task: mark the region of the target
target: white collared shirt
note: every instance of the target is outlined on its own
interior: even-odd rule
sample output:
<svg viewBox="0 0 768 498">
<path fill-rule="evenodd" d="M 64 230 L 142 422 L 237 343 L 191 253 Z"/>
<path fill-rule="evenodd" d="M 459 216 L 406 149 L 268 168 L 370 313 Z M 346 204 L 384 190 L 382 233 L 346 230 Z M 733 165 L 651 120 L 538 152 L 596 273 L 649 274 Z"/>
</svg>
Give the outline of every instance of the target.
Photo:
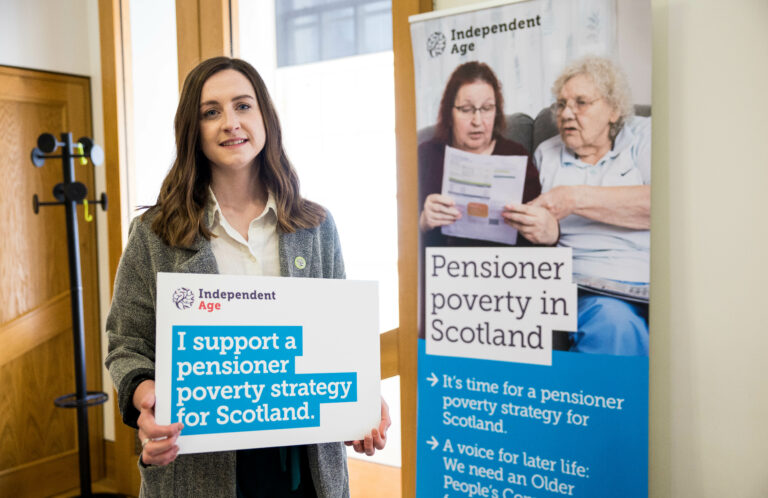
<svg viewBox="0 0 768 498">
<path fill-rule="evenodd" d="M 264 211 L 248 225 L 248 241 L 236 230 L 231 226 L 222 213 L 220 206 L 212 190 L 209 190 L 211 197 L 207 208 L 208 216 L 212 217 L 211 232 L 216 236 L 211 238 L 211 247 L 217 263 L 220 274 L 254 275 L 265 276 L 279 276 L 280 272 L 276 204 L 273 196 L 270 191 Z"/>
<path fill-rule="evenodd" d="M 540 174 L 542 192 L 546 192 L 557 186 L 569 185 L 622 186 L 651 185 L 651 118 L 634 116 L 629 118 L 616 138 L 613 148 L 594 165 L 581 161 L 565 147 L 559 135 L 542 142 L 535 152 L 534 159 Z M 586 276 L 631 282 L 649 282 L 650 231 L 646 230 L 635 230 L 607 224 L 576 215 L 570 215 L 560 221 L 560 235 L 559 245 L 571 247 L 573 251 L 573 273 Z"/>
</svg>

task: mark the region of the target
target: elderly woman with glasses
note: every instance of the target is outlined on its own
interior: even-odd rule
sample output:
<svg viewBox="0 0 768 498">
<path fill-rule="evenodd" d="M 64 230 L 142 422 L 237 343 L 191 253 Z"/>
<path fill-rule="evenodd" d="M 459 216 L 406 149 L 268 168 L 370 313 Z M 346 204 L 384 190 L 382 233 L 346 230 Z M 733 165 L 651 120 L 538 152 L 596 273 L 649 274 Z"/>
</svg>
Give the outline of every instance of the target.
<svg viewBox="0 0 768 498">
<path fill-rule="evenodd" d="M 423 246 L 480 246 L 497 245 L 491 242 L 444 235 L 439 228 L 453 223 L 463 216 L 451 197 L 440 193 L 442 188 L 445 151 L 446 146 L 477 154 L 527 156 L 528 161 L 522 202 L 533 201 L 541 192 L 537 171 L 527 150 L 521 145 L 501 136 L 506 124 L 503 111 L 503 100 L 500 83 L 489 66 L 481 62 L 473 61 L 458 66 L 451 75 L 443 93 L 434 137 L 419 146 L 419 204 L 422 208 L 419 220 Z"/>
<path fill-rule="evenodd" d="M 558 245 L 572 248 L 574 278 L 580 285 L 578 308 L 578 332 L 571 335 L 571 351 L 624 355 L 647 355 L 649 334 L 647 319 L 647 288 L 649 280 L 650 198 L 650 149 L 651 129 L 650 118 L 634 116 L 628 83 L 619 68 L 605 58 L 588 57 L 571 64 L 553 84 L 553 93 L 556 99 L 553 109 L 559 134 L 543 142 L 535 151 L 534 158 L 539 171 L 543 194 L 528 204 L 510 204 L 503 215 L 509 223 L 534 242 L 545 242 L 538 234 L 554 235 L 551 219 L 557 220 L 560 232 Z M 626 291 L 637 293 L 642 299 L 632 299 Z"/>
</svg>

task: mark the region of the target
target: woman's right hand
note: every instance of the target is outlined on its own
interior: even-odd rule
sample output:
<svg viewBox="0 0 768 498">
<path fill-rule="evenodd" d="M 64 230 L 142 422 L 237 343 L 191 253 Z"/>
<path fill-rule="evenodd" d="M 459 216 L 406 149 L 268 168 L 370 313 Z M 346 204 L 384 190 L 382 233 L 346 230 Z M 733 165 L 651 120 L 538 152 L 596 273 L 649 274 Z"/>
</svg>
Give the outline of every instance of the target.
<svg viewBox="0 0 768 498">
<path fill-rule="evenodd" d="M 451 197 L 441 194 L 435 193 L 427 196 L 419 222 L 420 231 L 426 231 L 434 228 L 451 224 L 461 218 L 461 214 L 459 210 L 455 208 L 455 203 Z"/>
<path fill-rule="evenodd" d="M 545 208 L 534 204 L 535 200 L 527 204 L 516 204 L 512 203 L 503 207 L 502 216 L 507 224 L 517 229 L 520 234 L 534 244 L 543 245 L 552 245 L 556 244 L 559 238 L 559 227 L 558 220 Z"/>
<path fill-rule="evenodd" d="M 155 419 L 155 380 L 144 380 L 136 389 L 133 396 L 133 403 L 140 413 L 137 423 L 139 428 L 139 438 L 142 444 L 141 462 L 146 465 L 168 465 L 176 459 L 179 449 L 176 442 L 183 427 L 183 423 L 176 423 L 169 425 L 157 425 Z"/>
</svg>

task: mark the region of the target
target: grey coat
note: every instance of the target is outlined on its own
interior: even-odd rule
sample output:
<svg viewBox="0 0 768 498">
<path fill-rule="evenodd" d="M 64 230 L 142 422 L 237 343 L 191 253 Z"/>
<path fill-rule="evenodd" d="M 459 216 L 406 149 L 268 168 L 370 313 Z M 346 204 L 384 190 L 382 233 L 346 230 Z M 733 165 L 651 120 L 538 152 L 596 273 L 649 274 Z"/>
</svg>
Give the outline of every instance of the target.
<svg viewBox="0 0 768 498">
<path fill-rule="evenodd" d="M 216 261 L 209 242 L 200 236 L 192 249 L 170 248 L 150 229 L 150 221 L 137 218 L 131 225 L 128 242 L 118 267 L 112 304 L 107 321 L 109 348 L 106 363 L 118 393 L 118 403 L 125 422 L 135 428 L 138 413 L 131 402 L 138 378 L 154 378 L 156 277 L 157 272 L 198 273 L 218 273 Z M 139 466 L 142 478 L 141 496 L 236 496 L 236 452 L 224 452 L 181 455 L 169 466 Z M 283 276 L 321 278 L 345 278 L 345 273 L 337 232 L 332 218 L 328 212 L 326 220 L 318 227 L 279 234 L 280 271 Z M 341 443 L 326 443 L 306 446 L 313 483 L 318 497 L 349 497 L 345 447 Z M 298 256 L 303 257 L 307 265 L 300 269 L 295 262 Z"/>
</svg>

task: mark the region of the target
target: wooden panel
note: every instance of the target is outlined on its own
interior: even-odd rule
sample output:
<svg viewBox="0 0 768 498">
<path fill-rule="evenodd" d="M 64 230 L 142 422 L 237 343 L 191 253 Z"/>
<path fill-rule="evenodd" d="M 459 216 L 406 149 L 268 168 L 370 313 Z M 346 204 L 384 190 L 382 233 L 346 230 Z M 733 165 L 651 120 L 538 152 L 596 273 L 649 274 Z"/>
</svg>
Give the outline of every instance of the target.
<svg viewBox="0 0 768 498">
<path fill-rule="evenodd" d="M 223 55 L 231 56 L 232 52 L 231 43 L 231 37 L 229 0 L 198 0 L 199 10 L 200 56 L 200 60 L 204 60 L 208 58 Z"/>
<path fill-rule="evenodd" d="M 95 496 L 111 496 L 115 495 L 117 491 L 114 482 L 109 479 L 103 479 L 103 480 L 92 482 L 92 491 Z M 60 494 L 52 495 L 51 498 L 80 498 L 80 487 L 71 489 L 66 492 Z M 119 494 L 118 494 L 118 496 L 124 496 Z"/>
<path fill-rule="evenodd" d="M 395 498 L 401 496 L 401 469 L 397 467 L 373 463 L 358 459 L 348 458 L 348 463 L 350 479 L 350 496 L 357 498 Z"/>
<path fill-rule="evenodd" d="M 237 0 L 176 0 L 177 45 L 179 84 L 180 90 L 187 73 L 201 61 L 216 56 L 231 56 L 238 51 L 233 49 L 233 41 L 236 34 L 232 32 L 234 24 L 236 32 L 237 20 Z"/>
<path fill-rule="evenodd" d="M 105 469 L 105 474 L 110 481 L 113 486 L 114 484 L 114 479 L 112 478 L 116 473 L 115 464 L 116 466 L 115 443 L 112 441 L 105 441 L 104 443 L 105 453 L 104 451 Z"/>
<path fill-rule="evenodd" d="M 56 246 L 40 244 L 46 237 L 57 238 L 66 237 L 64 213 L 61 209 L 43 209 L 38 217 L 32 211 L 32 197 L 35 192 L 44 200 L 49 200 L 53 186 L 61 179 L 60 167 L 34 168 L 29 160 L 29 153 L 35 144 L 36 134 L 44 130 L 59 130 L 64 124 L 63 104 L 43 101 L 24 102 L 15 92 L 18 78 L 4 77 L 2 83 L 11 82 L 0 101 L 0 129 L 4 130 L 0 135 L 0 171 L 7 189 L 2 202 L 5 230 L 14 236 L 0 238 L 0 296 L 4 296 L 4 306 L 0 307 L 0 324 L 6 323 L 44 303 L 49 296 L 60 294 L 68 288 L 67 281 L 56 276 L 68 271 L 66 258 L 55 258 Z M 21 115 L 34 116 L 31 121 L 19 121 L 16 117 Z"/>
<path fill-rule="evenodd" d="M 395 329 L 380 335 L 381 367 L 381 379 L 386 379 L 398 375 L 399 371 L 399 355 L 398 344 L 399 330 Z"/>
<path fill-rule="evenodd" d="M 126 124 L 125 111 L 126 101 L 124 87 L 124 66 L 130 58 L 130 43 L 123 49 L 123 38 L 130 32 L 129 25 L 122 26 L 123 19 L 128 19 L 127 2 L 123 8 L 120 0 L 104 0 L 99 2 L 99 20 L 102 74 L 102 96 L 103 106 L 105 167 L 107 193 L 110 206 L 107 212 L 108 226 L 110 289 L 112 288 L 123 247 L 123 233 L 122 220 L 129 216 L 123 199 L 128 197 L 124 194 L 127 183 L 125 169 L 126 157 Z"/>
<path fill-rule="evenodd" d="M 398 205 L 399 301 L 400 317 L 398 339 L 398 363 L 401 391 L 402 455 L 402 496 L 408 498 L 415 497 L 417 381 L 417 279 L 418 272 L 417 181 L 417 143 L 415 91 L 415 83 L 408 16 L 432 10 L 432 2 L 428 0 L 392 0 L 393 45 L 395 82 L 395 111 Z"/>
<path fill-rule="evenodd" d="M 0 491 L 3 496 L 11 497 L 28 496 L 50 496 L 63 490 L 77 487 L 79 491 L 79 477 L 77 472 L 78 464 L 78 455 L 76 451 L 72 450 L 53 457 L 35 462 L 17 469 L 13 472 L 0 472 Z"/>
<path fill-rule="evenodd" d="M 181 90 L 185 78 L 188 72 L 200 62 L 200 54 L 199 9 L 197 0 L 176 0 L 176 24 L 179 89 Z"/>
<path fill-rule="evenodd" d="M 0 344 L 5 345 L 0 352 L 0 366 L 6 364 L 54 337 L 64 331 L 71 330 L 71 318 L 70 293 L 67 291 L 55 297 L 36 309 L 0 327 Z"/>
<path fill-rule="evenodd" d="M 52 402 L 54 398 L 73 391 L 74 375 L 72 355 L 72 339 L 69 333 L 65 333 L 46 343 L 30 353 L 0 368 L 0 383 L 4 386 L 0 393 L 0 433 L 4 448 L 0 455 L 0 469 L 6 470 L 26 465 L 48 457 L 76 449 L 76 422 L 73 410 L 57 409 Z"/>
<path fill-rule="evenodd" d="M 0 197 L 0 209 L 4 215 L 5 237 L 0 237 L 0 295 L 3 299 L 0 315 L 1 340 L 14 342 L 0 355 L 0 434 L 3 450 L 0 457 L 0 496 L 23 496 L 27 493 L 5 493 L 27 472 L 42 476 L 48 462 L 76 449 L 75 411 L 55 408 L 53 398 L 75 391 L 71 324 L 69 320 L 69 276 L 64 207 L 42 207 L 37 216 L 32 209 L 32 195 L 37 193 L 41 201 L 53 200 L 52 187 L 62 181 L 61 162 L 51 158 L 42 168 L 34 168 L 29 158 L 39 133 L 71 131 L 74 139 L 91 134 L 90 109 L 90 86 L 87 78 L 0 67 L 0 174 L 6 185 L 6 194 Z M 100 389 L 101 379 L 96 268 L 96 241 L 94 224 L 83 221 L 82 207 L 79 211 L 81 264 L 83 280 L 85 343 L 89 390 Z M 103 475 L 101 408 L 92 408 L 90 414 L 91 457 L 94 479 Z M 92 197 L 94 193 L 93 165 L 75 166 L 76 179 L 86 185 Z M 67 471 L 77 479 L 75 465 Z M 39 482 L 41 488 L 51 484 Z M 63 480 L 58 486 L 70 485 Z"/>
</svg>

